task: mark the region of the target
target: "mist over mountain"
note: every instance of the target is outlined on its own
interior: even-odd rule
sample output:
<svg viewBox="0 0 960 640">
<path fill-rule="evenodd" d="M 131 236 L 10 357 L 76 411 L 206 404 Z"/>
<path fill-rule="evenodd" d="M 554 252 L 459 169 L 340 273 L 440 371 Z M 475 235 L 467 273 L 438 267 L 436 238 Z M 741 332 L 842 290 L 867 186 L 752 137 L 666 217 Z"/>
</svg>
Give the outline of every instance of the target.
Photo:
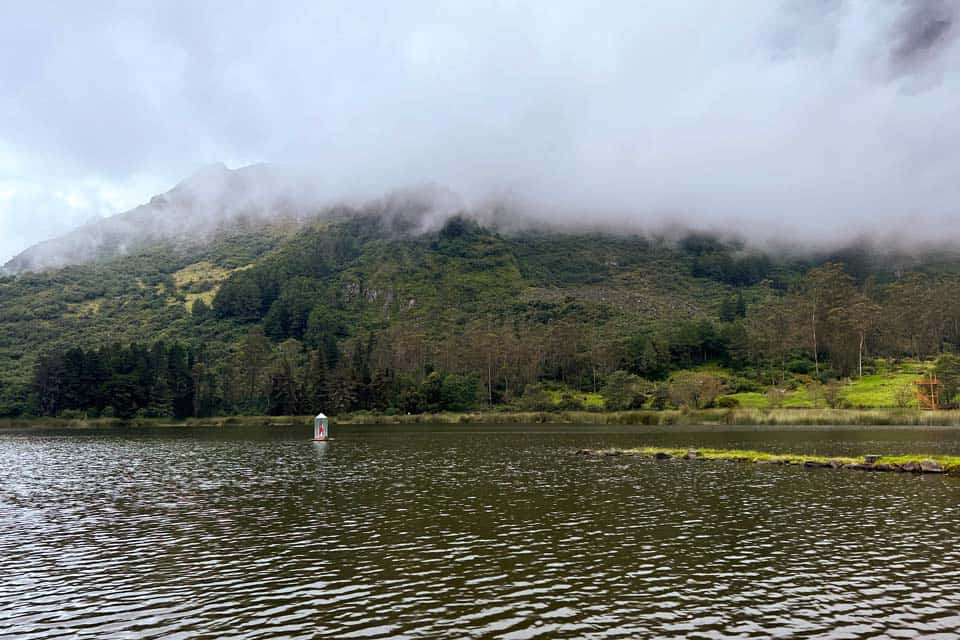
<svg viewBox="0 0 960 640">
<path fill-rule="evenodd" d="M 281 175 L 264 176 L 265 168 L 238 170 L 200 203 L 151 205 L 71 233 L 72 243 L 32 249 L 12 263 L 16 270 L 129 250 L 138 225 L 145 239 L 172 234 L 200 238 L 242 210 L 300 216 L 344 202 L 358 207 L 414 185 L 435 184 L 455 194 L 472 216 L 498 215 L 498 226 L 514 222 L 519 213 L 551 228 L 641 231 L 683 228 L 740 235 L 753 244 L 793 243 L 809 247 L 836 246 L 864 236 L 880 241 L 960 243 L 954 222 L 960 197 L 960 88 L 957 2 L 942 0 L 876 2 L 869 0 L 732 0 L 726 3 L 688 2 L 612 3 L 600 9 L 588 3 L 466 4 L 405 3 L 394 6 L 282 2 L 275 11 L 241 3 L 228 10 L 178 1 L 118 13 L 105 3 L 94 8 L 17 4 L 0 25 L 0 102 L 0 260 L 74 227 L 79 221 L 123 211 L 163 191 L 199 163 L 223 161 L 230 167 L 283 162 Z"/>
<path fill-rule="evenodd" d="M 941 225 L 915 225 L 911 219 L 899 227 L 888 224 L 883 228 L 858 227 L 816 238 L 788 233 L 781 226 L 758 227 L 732 220 L 721 223 L 712 217 L 688 218 L 679 215 L 647 216 L 584 207 L 579 215 L 561 205 L 552 210 L 522 197 L 504 195 L 471 201 L 442 185 L 428 184 L 394 190 L 376 197 L 362 190 L 346 196 L 346 191 L 331 189 L 315 172 L 291 166 L 260 164 L 231 169 L 222 163 L 206 166 L 141 206 L 113 216 L 95 219 L 72 231 L 27 248 L 3 265 L 0 271 L 10 274 L 43 271 L 121 257 L 158 246 L 198 249 L 221 234 L 232 234 L 239 228 L 256 229 L 265 225 L 280 225 L 293 231 L 310 222 L 372 215 L 385 221 L 383 228 L 394 237 L 411 237 L 438 230 L 453 216 L 463 216 L 497 232 L 508 234 L 549 232 L 566 235 L 598 234 L 608 237 L 644 235 L 675 243 L 704 234 L 748 252 L 826 260 L 836 257 L 845 262 L 894 271 L 942 253 L 957 257 L 960 247 L 949 230 Z"/>
<path fill-rule="evenodd" d="M 186 179 L 167 192 L 152 198 L 149 202 L 124 213 L 90 222 L 62 236 L 42 242 L 23 251 L 3 266 L 9 272 L 38 271 L 123 255 L 162 240 L 168 240 L 184 243 L 202 243 L 218 230 L 241 219 L 254 220 L 276 219 L 303 215 L 302 205 L 310 200 L 308 183 L 298 180 L 293 173 L 280 171 L 265 165 L 251 166 L 232 171 L 221 164 L 209 166 Z"/>
</svg>

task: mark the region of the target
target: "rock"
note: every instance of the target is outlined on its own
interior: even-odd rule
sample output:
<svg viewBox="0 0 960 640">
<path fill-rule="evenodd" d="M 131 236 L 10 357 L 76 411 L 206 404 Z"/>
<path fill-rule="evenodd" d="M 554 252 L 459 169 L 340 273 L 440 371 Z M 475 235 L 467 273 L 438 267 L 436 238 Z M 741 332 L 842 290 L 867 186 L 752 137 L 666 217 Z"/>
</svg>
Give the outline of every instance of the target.
<svg viewBox="0 0 960 640">
<path fill-rule="evenodd" d="M 864 458 L 866 464 L 874 464 L 882 457 L 879 455 L 872 454 L 870 455 L 865 455 Z"/>
<path fill-rule="evenodd" d="M 576 453 L 575 455 L 587 456 L 591 456 L 595 455 L 594 452 L 588 449 L 579 449 Z"/>
<path fill-rule="evenodd" d="M 943 473 L 943 468 L 938 462 L 931 460 L 927 459 L 920 462 L 920 468 L 923 473 Z"/>
<path fill-rule="evenodd" d="M 655 460 L 667 460 L 672 458 L 673 456 L 671 454 L 664 452 L 658 452 L 653 455 Z"/>
<path fill-rule="evenodd" d="M 919 462 L 913 461 L 909 461 L 899 466 L 900 470 L 904 472 L 910 472 L 917 473 L 921 472 L 921 467 Z"/>
<path fill-rule="evenodd" d="M 699 450 L 692 449 L 687 451 L 683 458 L 687 460 L 691 460 L 699 458 Z"/>
<path fill-rule="evenodd" d="M 873 465 L 861 463 L 853 463 L 844 465 L 844 469 L 858 470 L 862 470 L 869 471 L 873 470 Z"/>
<path fill-rule="evenodd" d="M 879 463 L 872 465 L 872 470 L 877 471 L 888 472 L 896 470 L 896 465 L 885 463 Z"/>
<path fill-rule="evenodd" d="M 843 461 L 837 460 L 831 460 L 827 463 L 831 468 L 836 469 L 842 468 L 844 465 Z"/>
<path fill-rule="evenodd" d="M 780 465 L 784 464 L 784 460 L 774 459 L 759 459 L 755 461 L 755 464 L 768 465 Z"/>
<path fill-rule="evenodd" d="M 611 451 L 607 451 L 603 452 L 603 455 L 607 457 L 614 457 L 621 456 L 622 452 L 618 450 L 613 450 Z"/>
<path fill-rule="evenodd" d="M 807 468 L 821 468 L 830 467 L 830 463 L 825 461 L 806 460 L 808 461 L 804 461 L 803 466 Z"/>
</svg>

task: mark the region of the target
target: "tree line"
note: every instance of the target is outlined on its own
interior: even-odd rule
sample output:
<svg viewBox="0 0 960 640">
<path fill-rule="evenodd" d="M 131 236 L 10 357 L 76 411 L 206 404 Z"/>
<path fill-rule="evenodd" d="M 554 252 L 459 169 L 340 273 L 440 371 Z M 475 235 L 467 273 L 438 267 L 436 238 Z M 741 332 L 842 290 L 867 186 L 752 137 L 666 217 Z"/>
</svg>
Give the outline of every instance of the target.
<svg viewBox="0 0 960 640">
<path fill-rule="evenodd" d="M 839 264 L 829 263 L 810 269 L 783 290 L 765 279 L 749 289 L 735 289 L 719 303 L 715 316 L 625 330 L 597 307 L 585 307 L 573 300 L 541 317 L 540 312 L 481 314 L 450 327 L 424 329 L 416 323 L 393 322 L 360 329 L 324 279 L 293 276 L 285 280 L 288 270 L 275 269 L 268 274 L 240 272 L 225 284 L 204 321 L 239 323 L 247 331 L 226 355 L 214 359 L 194 345 L 176 343 L 132 344 L 93 349 L 74 348 L 41 356 L 34 372 L 28 411 L 45 416 L 80 411 L 119 416 L 204 416 L 216 414 L 263 414 L 286 415 L 364 410 L 415 413 L 499 406 L 556 407 L 545 384 L 561 389 L 603 393 L 609 409 L 714 404 L 723 393 L 863 376 L 876 357 L 927 359 L 955 351 L 960 343 L 960 277 L 909 272 L 889 282 L 854 278 Z M 718 390 L 712 381 L 679 374 L 707 363 L 717 363 L 736 374 Z M 337 248 L 316 253 L 337 261 L 352 252 L 351 244 L 334 239 Z M 706 397 L 694 397 L 696 389 L 706 390 Z"/>
</svg>

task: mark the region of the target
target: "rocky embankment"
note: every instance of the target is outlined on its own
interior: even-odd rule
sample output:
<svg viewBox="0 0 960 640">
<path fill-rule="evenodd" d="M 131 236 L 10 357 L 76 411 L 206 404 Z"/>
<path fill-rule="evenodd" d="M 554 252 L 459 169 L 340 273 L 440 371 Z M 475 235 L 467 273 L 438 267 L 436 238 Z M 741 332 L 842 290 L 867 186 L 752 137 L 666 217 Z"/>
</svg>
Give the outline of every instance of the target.
<svg viewBox="0 0 960 640">
<path fill-rule="evenodd" d="M 637 449 L 579 449 L 577 455 L 600 458 L 617 457 L 645 458 L 660 461 L 676 460 L 691 461 L 705 460 L 749 463 L 761 465 L 791 465 L 813 468 L 843 469 L 865 471 L 937 474 L 951 473 L 960 475 L 960 457 L 927 456 L 893 456 L 867 455 L 860 459 L 844 457 L 825 457 L 787 454 L 773 454 L 755 451 L 738 450 L 641 448 Z"/>
</svg>

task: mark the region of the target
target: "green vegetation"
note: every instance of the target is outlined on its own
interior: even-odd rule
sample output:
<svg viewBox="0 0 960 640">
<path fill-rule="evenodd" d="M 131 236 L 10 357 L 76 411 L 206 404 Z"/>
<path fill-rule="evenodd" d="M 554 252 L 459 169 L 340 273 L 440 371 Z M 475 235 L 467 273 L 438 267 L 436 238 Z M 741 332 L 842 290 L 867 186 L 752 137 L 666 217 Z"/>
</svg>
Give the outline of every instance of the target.
<svg viewBox="0 0 960 640">
<path fill-rule="evenodd" d="M 694 234 L 675 242 L 652 237 L 550 234 L 501 235 L 464 218 L 453 218 L 437 232 L 420 234 L 418 218 L 372 210 L 345 212 L 301 227 L 239 227 L 203 245 L 182 247 L 159 245 L 123 258 L 45 273 L 0 278 L 0 416 L 103 414 L 132 418 L 237 415 L 301 415 L 321 409 L 336 416 L 364 412 L 385 417 L 484 410 L 634 415 L 638 409 L 671 420 L 672 410 L 701 411 L 791 411 L 812 421 L 824 409 L 897 408 L 908 422 L 916 422 L 912 382 L 935 364 L 943 385 L 940 404 L 952 405 L 960 392 L 960 312 L 960 263 L 942 256 L 865 258 L 776 259 L 712 237 Z"/>
<path fill-rule="evenodd" d="M 859 379 L 854 380 L 842 392 L 843 399 L 852 406 L 861 407 L 883 407 L 916 406 L 916 402 L 913 396 L 913 384 L 920 376 L 915 372 L 894 372 L 889 374 L 878 374 L 866 375 Z"/>
<path fill-rule="evenodd" d="M 487 411 L 389 415 L 381 413 L 359 412 L 337 415 L 336 424 L 587 424 L 610 425 L 729 425 L 784 426 L 816 425 L 833 426 L 879 426 L 902 425 L 931 426 L 960 426 L 960 411 L 921 412 L 914 409 L 706 409 L 699 410 L 673 409 L 657 410 L 647 409 L 631 411 Z"/>
<path fill-rule="evenodd" d="M 801 454 L 780 454 L 749 450 L 717 449 L 687 449 L 652 447 L 641 447 L 633 449 L 617 449 L 594 451 L 585 450 L 581 451 L 592 455 L 611 456 L 619 455 L 667 458 L 680 458 L 744 462 L 758 464 L 777 464 L 800 465 L 867 470 L 892 471 L 906 470 L 920 472 L 920 462 L 932 462 L 939 466 L 937 473 L 960 473 L 960 456 L 951 456 L 920 454 L 889 456 L 890 455 L 877 456 L 875 461 L 867 462 L 862 458 L 856 458 L 837 456 L 821 456 Z"/>
</svg>

